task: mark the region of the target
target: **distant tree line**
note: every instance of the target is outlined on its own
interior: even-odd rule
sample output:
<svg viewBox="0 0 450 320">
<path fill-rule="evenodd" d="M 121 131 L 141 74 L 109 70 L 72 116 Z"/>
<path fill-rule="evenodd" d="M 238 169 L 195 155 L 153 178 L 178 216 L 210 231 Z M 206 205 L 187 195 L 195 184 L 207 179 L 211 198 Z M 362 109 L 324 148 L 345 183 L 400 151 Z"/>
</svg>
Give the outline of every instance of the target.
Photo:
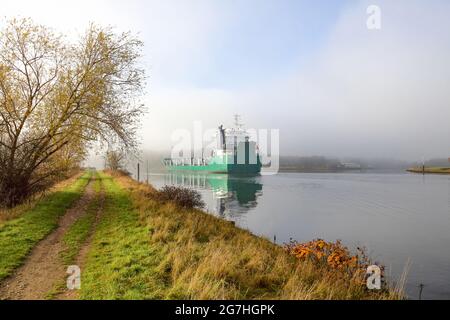
<svg viewBox="0 0 450 320">
<path fill-rule="evenodd" d="M 303 157 L 299 156 L 282 156 L 280 159 L 280 169 L 286 171 L 334 171 L 345 170 L 344 163 L 351 163 L 357 165 L 359 165 L 362 170 L 367 169 L 394 170 L 405 170 L 413 165 L 413 162 L 410 162 L 385 158 L 363 159 L 365 158 L 345 158 L 341 159 L 333 158 L 329 158 L 322 156 L 307 156 Z M 448 160 L 430 160 L 427 164 L 442 164 Z"/>
<path fill-rule="evenodd" d="M 0 205 L 14 206 L 32 194 L 46 188 L 73 168 L 80 165 L 93 141 L 101 141 L 110 145 L 119 145 L 125 148 L 134 148 L 136 143 L 135 132 L 139 117 L 144 110 L 139 102 L 143 87 L 144 71 L 137 64 L 141 54 L 142 42 L 129 33 L 115 33 L 113 29 L 90 25 L 74 44 L 45 26 L 39 25 L 28 19 L 12 19 L 0 31 Z"/>
<path fill-rule="evenodd" d="M 301 156 L 284 156 L 280 158 L 280 169 L 285 170 L 291 170 L 314 171 L 318 171 L 323 170 L 330 171 L 337 170 L 341 166 L 341 162 L 337 159 L 331 159 L 321 156 L 299 157 Z"/>
<path fill-rule="evenodd" d="M 444 159 L 445 158 L 441 159 L 431 159 L 425 162 L 425 165 L 428 167 L 450 167 L 450 158 Z"/>
</svg>

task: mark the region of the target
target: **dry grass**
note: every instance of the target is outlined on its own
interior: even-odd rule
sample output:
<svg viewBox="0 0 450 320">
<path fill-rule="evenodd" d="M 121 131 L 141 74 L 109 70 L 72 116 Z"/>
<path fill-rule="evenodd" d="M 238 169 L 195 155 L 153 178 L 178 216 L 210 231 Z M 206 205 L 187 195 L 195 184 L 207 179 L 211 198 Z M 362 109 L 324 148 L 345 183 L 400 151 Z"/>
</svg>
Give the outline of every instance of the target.
<svg viewBox="0 0 450 320">
<path fill-rule="evenodd" d="M 128 177 L 115 175 L 115 179 L 123 188 L 127 189 L 134 205 L 139 214 L 140 223 L 149 230 L 149 246 L 159 249 L 157 272 L 162 280 L 160 292 L 163 298 L 170 299 L 381 299 L 397 299 L 402 296 L 392 288 L 379 291 L 370 291 L 361 283 L 361 279 L 356 279 L 350 275 L 330 268 L 326 263 L 322 265 L 308 261 L 301 261 L 286 252 L 283 248 L 236 227 L 230 223 L 198 210 L 184 210 L 171 203 L 162 204 L 155 200 L 155 189 L 146 185 L 137 183 Z"/>
</svg>

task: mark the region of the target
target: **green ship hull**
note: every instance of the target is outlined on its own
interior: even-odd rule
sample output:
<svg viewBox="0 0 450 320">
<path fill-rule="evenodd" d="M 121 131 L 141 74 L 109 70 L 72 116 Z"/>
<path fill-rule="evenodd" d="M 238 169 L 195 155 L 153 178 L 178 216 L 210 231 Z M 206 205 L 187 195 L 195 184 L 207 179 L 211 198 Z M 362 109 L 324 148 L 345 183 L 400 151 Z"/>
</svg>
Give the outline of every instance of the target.
<svg viewBox="0 0 450 320">
<path fill-rule="evenodd" d="M 261 170 L 261 166 L 255 165 L 245 165 L 227 164 L 229 165 L 223 164 L 211 164 L 209 165 L 198 166 L 192 165 L 177 165 L 169 166 L 168 169 L 172 171 L 184 171 L 203 172 L 216 173 L 239 174 L 258 174 Z"/>
<path fill-rule="evenodd" d="M 177 160 L 167 159 L 165 161 L 166 168 L 167 168 L 171 171 L 185 171 L 202 172 L 215 173 L 238 174 L 258 174 L 261 172 L 262 164 L 259 155 L 256 151 L 256 145 L 252 142 L 247 142 L 239 145 L 236 151 L 214 156 L 207 160 L 190 158 L 192 159 Z"/>
</svg>

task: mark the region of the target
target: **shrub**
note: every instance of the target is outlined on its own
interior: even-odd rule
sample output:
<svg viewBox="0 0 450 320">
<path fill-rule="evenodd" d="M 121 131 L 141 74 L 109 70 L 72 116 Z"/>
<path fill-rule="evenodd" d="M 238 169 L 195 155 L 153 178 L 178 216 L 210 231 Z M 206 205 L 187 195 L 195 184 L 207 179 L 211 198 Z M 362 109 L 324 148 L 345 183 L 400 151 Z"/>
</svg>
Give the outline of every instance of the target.
<svg viewBox="0 0 450 320">
<path fill-rule="evenodd" d="M 321 239 L 317 239 L 306 243 L 300 243 L 296 241 L 292 241 L 288 244 L 285 245 L 285 251 L 301 260 L 309 260 L 317 264 L 324 265 L 331 269 L 341 272 L 359 280 L 361 284 L 365 284 L 366 269 L 373 264 L 378 264 L 372 262 L 367 255 L 364 248 L 357 248 L 357 254 L 352 254 L 347 247 L 342 244 L 339 240 L 335 242 L 327 242 Z M 384 266 L 378 265 L 382 271 L 382 280 L 384 283 Z"/>
<path fill-rule="evenodd" d="M 174 186 L 165 186 L 155 194 L 158 201 L 165 202 L 172 202 L 181 207 L 187 209 L 192 209 L 196 208 L 201 209 L 205 207 L 205 204 L 201 198 L 200 193 L 195 190 L 187 188 Z"/>
</svg>

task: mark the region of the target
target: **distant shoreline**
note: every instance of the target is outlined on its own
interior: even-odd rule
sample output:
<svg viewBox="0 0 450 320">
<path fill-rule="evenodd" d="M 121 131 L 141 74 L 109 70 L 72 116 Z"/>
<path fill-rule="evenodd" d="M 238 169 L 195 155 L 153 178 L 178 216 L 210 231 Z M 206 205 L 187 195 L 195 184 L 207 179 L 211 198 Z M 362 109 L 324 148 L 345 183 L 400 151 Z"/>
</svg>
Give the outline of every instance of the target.
<svg viewBox="0 0 450 320">
<path fill-rule="evenodd" d="M 450 174 L 450 167 L 436 167 L 426 168 L 426 166 L 423 170 L 423 168 L 413 168 L 407 169 L 407 171 L 412 173 L 429 174 L 446 174 L 444 175 Z"/>
<path fill-rule="evenodd" d="M 281 167 L 279 170 L 280 173 L 333 173 L 354 172 L 362 172 L 370 170 L 373 170 L 370 168 L 365 168 L 359 169 L 361 168 L 355 169 L 336 169 L 322 168 L 310 169 L 306 169 L 291 167 Z"/>
</svg>

